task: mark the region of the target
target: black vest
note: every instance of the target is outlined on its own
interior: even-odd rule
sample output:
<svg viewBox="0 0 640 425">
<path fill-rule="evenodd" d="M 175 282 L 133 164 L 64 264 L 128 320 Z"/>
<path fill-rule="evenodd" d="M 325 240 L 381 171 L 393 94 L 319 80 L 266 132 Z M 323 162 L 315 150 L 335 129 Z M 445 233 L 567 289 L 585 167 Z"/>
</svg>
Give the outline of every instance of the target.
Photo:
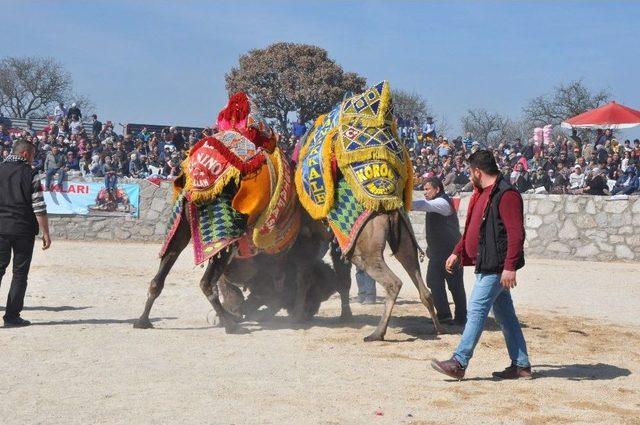
<svg viewBox="0 0 640 425">
<path fill-rule="evenodd" d="M 480 236 L 478 246 L 478 255 L 476 259 L 476 265 L 475 272 L 480 273 L 493 274 L 502 273 L 507 252 L 507 235 L 505 226 L 500 216 L 499 207 L 501 199 L 505 192 L 510 191 L 515 191 L 518 195 L 522 208 L 523 202 L 522 198 L 515 188 L 502 178 L 499 177 L 492 190 L 479 232 Z M 520 269 L 525 265 L 524 252 L 516 263 L 516 269 Z M 522 230 L 524 236 L 524 220 Z"/>
<path fill-rule="evenodd" d="M 21 162 L 4 162 L 0 164 L 0 234 L 11 235 L 19 235 L 32 236 L 37 234 L 39 230 L 35 214 L 34 215 L 32 204 L 32 188 L 34 173 L 28 164 Z"/>
<path fill-rule="evenodd" d="M 445 193 L 442 192 L 437 196 L 444 199 L 452 206 L 453 214 L 446 216 L 433 212 L 427 212 L 425 216 L 425 234 L 428 247 L 427 254 L 429 258 L 446 258 L 452 253 L 461 236 L 458 217 L 451 200 Z"/>
</svg>

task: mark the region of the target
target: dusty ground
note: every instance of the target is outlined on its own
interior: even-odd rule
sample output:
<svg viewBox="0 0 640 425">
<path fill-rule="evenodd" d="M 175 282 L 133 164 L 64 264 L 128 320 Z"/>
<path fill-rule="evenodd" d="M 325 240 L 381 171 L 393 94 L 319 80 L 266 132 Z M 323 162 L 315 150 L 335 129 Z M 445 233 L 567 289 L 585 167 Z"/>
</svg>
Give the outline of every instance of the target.
<svg viewBox="0 0 640 425">
<path fill-rule="evenodd" d="M 143 306 L 148 281 L 155 270 L 157 246 L 56 242 L 50 252 L 36 254 L 24 314 L 35 325 L 24 329 L 0 329 L 0 422 L 4 424 L 179 423 L 187 424 L 328 423 L 400 424 L 463 423 L 640 423 L 640 265 L 531 260 L 520 276 L 520 284 L 514 293 L 537 378 L 526 382 L 495 382 L 489 374 L 509 363 L 500 331 L 490 322 L 463 383 L 447 381 L 429 367 L 428 359 L 449 357 L 459 338 L 456 334 L 436 336 L 411 284 L 405 285 L 385 342 L 364 344 L 361 339 L 372 330 L 383 307 L 353 305 L 356 322 L 343 326 L 335 320 L 339 305 L 335 298 L 322 305 L 320 316 L 307 326 L 295 329 L 283 316 L 270 325 L 248 324 L 248 335 L 228 335 L 206 323 L 210 307 L 196 286 L 202 269 L 193 267 L 188 252 L 180 259 L 152 313 L 156 330 L 136 330 L 130 325 Z M 0 299 L 5 300 L 9 275 L 0 289 Z M 470 288 L 473 273 L 465 275 Z"/>
</svg>

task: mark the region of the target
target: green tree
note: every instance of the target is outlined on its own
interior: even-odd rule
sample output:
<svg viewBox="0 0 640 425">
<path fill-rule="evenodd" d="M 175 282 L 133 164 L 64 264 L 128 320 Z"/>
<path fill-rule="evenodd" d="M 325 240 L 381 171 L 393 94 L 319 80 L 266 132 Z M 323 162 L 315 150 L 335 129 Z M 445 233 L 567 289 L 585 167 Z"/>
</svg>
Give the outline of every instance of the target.
<svg viewBox="0 0 640 425">
<path fill-rule="evenodd" d="M 289 137 L 289 115 L 294 112 L 302 122 L 307 122 L 328 111 L 343 98 L 346 92 L 361 92 L 365 89 L 366 80 L 355 73 L 345 72 L 340 65 L 328 57 L 327 51 L 317 46 L 282 42 L 271 45 L 263 49 L 253 49 L 239 58 L 239 66 L 233 68 L 225 75 L 226 87 L 230 95 L 240 91 L 248 93 L 254 100 L 265 118 L 275 121 L 276 127 L 285 137 Z"/>
</svg>

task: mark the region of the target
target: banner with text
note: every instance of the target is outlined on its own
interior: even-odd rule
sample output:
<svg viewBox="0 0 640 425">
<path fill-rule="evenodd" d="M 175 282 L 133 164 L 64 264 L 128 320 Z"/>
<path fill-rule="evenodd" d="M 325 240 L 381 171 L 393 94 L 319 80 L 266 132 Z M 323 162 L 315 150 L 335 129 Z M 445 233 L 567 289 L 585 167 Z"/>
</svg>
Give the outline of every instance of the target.
<svg viewBox="0 0 640 425">
<path fill-rule="evenodd" d="M 122 184 L 110 192 L 106 190 L 104 184 L 89 182 L 65 182 L 62 186 L 54 185 L 51 190 L 43 192 L 48 214 L 107 216 L 128 216 L 139 217 L 139 204 L 140 186 L 136 184 Z M 44 179 L 41 186 L 45 187 Z"/>
</svg>

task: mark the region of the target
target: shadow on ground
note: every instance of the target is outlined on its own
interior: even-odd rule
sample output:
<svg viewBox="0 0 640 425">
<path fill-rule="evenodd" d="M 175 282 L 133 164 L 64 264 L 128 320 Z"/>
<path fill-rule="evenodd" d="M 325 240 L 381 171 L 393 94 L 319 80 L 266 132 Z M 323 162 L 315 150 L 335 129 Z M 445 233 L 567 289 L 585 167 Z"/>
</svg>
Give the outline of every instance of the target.
<svg viewBox="0 0 640 425">
<path fill-rule="evenodd" d="M 557 365 L 541 364 L 532 366 L 533 374 L 533 379 L 554 378 L 564 379 L 572 381 L 606 380 L 610 380 L 631 375 L 630 369 L 623 368 L 613 365 L 600 363 L 594 364 L 577 364 Z M 464 379 L 467 381 L 499 381 L 499 379 L 492 377 L 479 377 L 475 378 Z"/>
<path fill-rule="evenodd" d="M 61 320 L 57 321 L 35 322 L 32 323 L 33 326 L 41 326 L 64 325 L 98 325 L 121 324 L 132 324 L 138 320 L 136 319 L 76 319 L 74 320 Z M 151 322 L 157 322 L 163 320 L 173 320 L 178 319 L 175 317 L 160 317 L 156 318 L 150 319 Z"/>
</svg>

